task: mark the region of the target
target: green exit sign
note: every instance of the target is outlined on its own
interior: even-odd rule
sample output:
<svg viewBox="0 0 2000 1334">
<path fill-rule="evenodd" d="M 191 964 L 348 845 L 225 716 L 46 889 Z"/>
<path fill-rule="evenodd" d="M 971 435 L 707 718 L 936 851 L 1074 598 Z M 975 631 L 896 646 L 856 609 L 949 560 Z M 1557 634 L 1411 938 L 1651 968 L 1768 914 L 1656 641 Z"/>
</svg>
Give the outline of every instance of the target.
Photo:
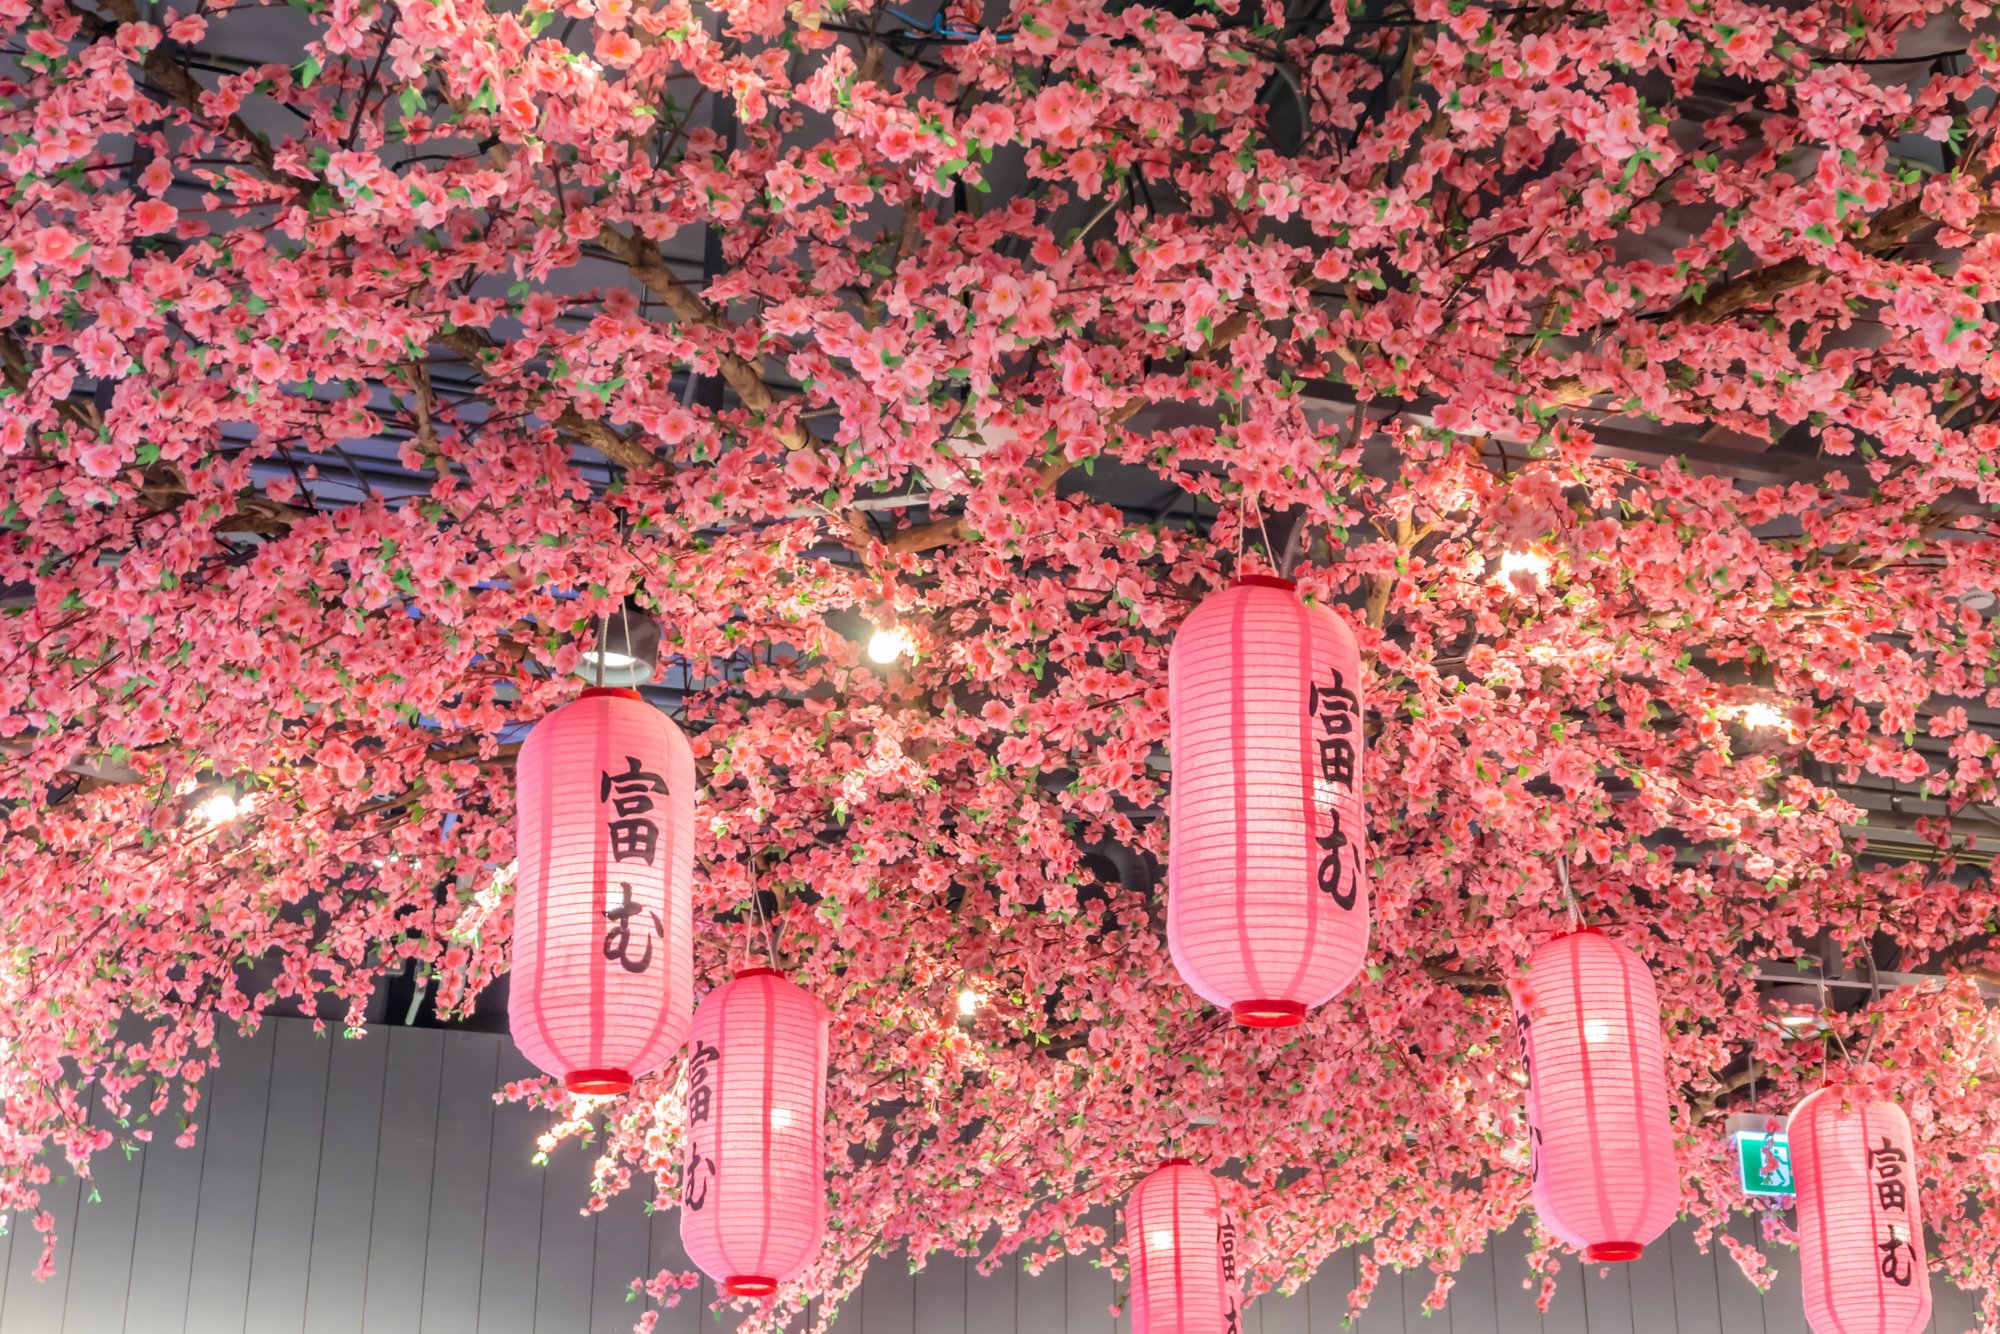
<svg viewBox="0 0 2000 1334">
<path fill-rule="evenodd" d="M 1784 1132 L 1743 1131 L 1735 1135 L 1741 1188 L 1749 1195 L 1789 1196 L 1795 1193 L 1787 1136 Z"/>
</svg>

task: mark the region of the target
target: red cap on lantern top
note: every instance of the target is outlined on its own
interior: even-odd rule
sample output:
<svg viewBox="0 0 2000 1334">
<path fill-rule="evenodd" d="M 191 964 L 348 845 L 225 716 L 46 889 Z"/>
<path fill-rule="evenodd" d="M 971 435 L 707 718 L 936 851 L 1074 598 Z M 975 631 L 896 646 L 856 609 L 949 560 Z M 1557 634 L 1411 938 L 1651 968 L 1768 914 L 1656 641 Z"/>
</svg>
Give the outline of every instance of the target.
<svg viewBox="0 0 2000 1334">
<path fill-rule="evenodd" d="M 684 1040 L 692 1004 L 692 877 L 694 764 L 688 742 L 669 719 L 632 690 L 592 689 L 533 727 L 516 764 L 517 844 L 509 1015 L 513 1041 L 529 1059 L 579 1093 L 623 1093 L 636 1077 L 668 1062 Z"/>
<path fill-rule="evenodd" d="M 1223 1207 L 1218 1184 L 1211 1175 L 1181 1159 L 1172 1159 L 1144 1178 L 1128 1197 L 1124 1213 L 1125 1245 L 1131 1275 L 1132 1334 L 1233 1334 L 1238 1329 L 1238 1259 L 1236 1219 Z"/>
<path fill-rule="evenodd" d="M 1337 615 L 1299 600 L 1288 580 L 1253 575 L 1204 600 L 1179 628 L 1170 655 L 1171 764 L 1168 942 L 1179 972 L 1193 990 L 1249 1026 L 1289 1026 L 1349 986 L 1363 965 L 1370 929 L 1363 792 L 1362 671 L 1354 637 Z"/>
<path fill-rule="evenodd" d="M 1596 1262 L 1633 1260 L 1675 1220 L 1681 1204 L 1658 995 L 1646 964 L 1628 949 L 1593 929 L 1555 938 L 1535 951 L 1513 989 L 1517 1030 L 1526 1074 L 1534 1205 L 1546 1229 Z"/>
<path fill-rule="evenodd" d="M 1797 1195 L 1797 1221 L 1806 1315 L 1815 1334 L 1915 1334 L 1928 1326 L 1932 1310 L 1913 1136 L 1905 1113 L 1894 1103 L 1867 1101 L 1854 1089 L 1824 1088 L 1803 1099 L 1786 1128 Z"/>
<path fill-rule="evenodd" d="M 730 1296 L 768 1296 L 818 1255 L 825 1225 L 824 1120 L 829 1015 L 814 997 L 768 968 L 750 968 L 706 996 L 697 1010 L 690 1036 L 681 1233 L 688 1256 Z"/>
</svg>

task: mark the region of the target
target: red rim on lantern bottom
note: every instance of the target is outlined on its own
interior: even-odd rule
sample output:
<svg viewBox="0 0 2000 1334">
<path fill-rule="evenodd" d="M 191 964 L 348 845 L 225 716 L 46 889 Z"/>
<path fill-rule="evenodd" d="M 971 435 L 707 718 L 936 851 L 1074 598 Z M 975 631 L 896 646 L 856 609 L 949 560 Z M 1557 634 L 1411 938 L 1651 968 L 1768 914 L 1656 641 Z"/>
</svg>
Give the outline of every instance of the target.
<svg viewBox="0 0 2000 1334">
<path fill-rule="evenodd" d="M 1643 1253 L 1643 1244 L 1631 1242 L 1607 1242 L 1592 1244 L 1586 1248 L 1585 1255 L 1586 1262 L 1627 1262 L 1639 1259 Z"/>
<path fill-rule="evenodd" d="M 759 1276 L 734 1276 L 723 1280 L 723 1290 L 725 1295 L 735 1297 L 766 1297 L 774 1294 L 778 1285 L 776 1279 Z"/>
<path fill-rule="evenodd" d="M 633 1079 L 629 1072 L 617 1069 L 575 1070 L 565 1077 L 565 1088 L 569 1093 L 595 1095 L 613 1095 L 628 1092 L 632 1087 Z"/>
<path fill-rule="evenodd" d="M 1233 1003 L 1230 1009 L 1239 1026 L 1269 1028 L 1294 1026 L 1303 1023 L 1306 1007 L 1302 1002 L 1285 1000 L 1254 1000 Z"/>
</svg>

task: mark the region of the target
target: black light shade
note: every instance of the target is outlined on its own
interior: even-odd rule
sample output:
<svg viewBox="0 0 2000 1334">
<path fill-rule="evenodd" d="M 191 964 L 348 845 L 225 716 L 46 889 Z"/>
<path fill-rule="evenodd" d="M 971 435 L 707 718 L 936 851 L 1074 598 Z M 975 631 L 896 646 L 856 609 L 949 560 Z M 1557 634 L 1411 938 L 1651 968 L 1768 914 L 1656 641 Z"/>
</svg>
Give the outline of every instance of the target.
<svg viewBox="0 0 2000 1334">
<path fill-rule="evenodd" d="M 621 612 L 613 614 L 598 626 L 597 645 L 584 651 L 575 674 L 586 681 L 611 687 L 632 688 L 652 680 L 657 673 L 661 632 L 659 624 L 629 597 Z"/>
</svg>

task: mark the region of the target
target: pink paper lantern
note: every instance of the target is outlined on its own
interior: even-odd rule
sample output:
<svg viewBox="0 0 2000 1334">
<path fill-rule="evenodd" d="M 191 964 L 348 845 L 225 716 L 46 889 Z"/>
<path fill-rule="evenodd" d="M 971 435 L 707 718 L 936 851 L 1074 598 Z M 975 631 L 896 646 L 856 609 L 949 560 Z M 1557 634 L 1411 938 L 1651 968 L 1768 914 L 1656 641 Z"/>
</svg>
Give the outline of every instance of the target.
<svg viewBox="0 0 2000 1334">
<path fill-rule="evenodd" d="M 1788 1124 L 1789 1153 L 1797 1192 L 1797 1216 L 1805 1311 L 1815 1334 L 1915 1334 L 1929 1326 L 1932 1308 L 1919 1195 L 1919 1172 L 1910 1125 L 1902 1109 L 1893 1103 L 1868 1101 L 1854 1089 L 1822 1088 L 1799 1103 Z"/>
<path fill-rule="evenodd" d="M 1216 1179 L 1183 1158 L 1170 1159 L 1141 1181 L 1128 1198 L 1124 1211 L 1125 1245 L 1131 1274 L 1132 1334 L 1235 1334 L 1239 1327 L 1237 1226 L 1233 1215 L 1223 1207 Z"/>
<path fill-rule="evenodd" d="M 513 1041 L 528 1058 L 577 1093 L 610 1094 L 629 1090 L 634 1078 L 667 1063 L 683 1042 L 692 1006 L 692 878 L 694 765 L 688 742 L 669 719 L 631 690 L 598 688 L 557 710 L 531 730 L 516 763 L 517 845 L 509 1016 Z"/>
<path fill-rule="evenodd" d="M 829 1019 L 817 999 L 768 968 L 747 968 L 703 999 L 690 1034 L 681 1232 L 688 1256 L 730 1296 L 767 1296 L 804 1269 L 819 1252 L 825 1226 L 824 1119 Z"/>
<path fill-rule="evenodd" d="M 1534 1204 L 1545 1228 L 1595 1262 L 1632 1261 L 1673 1222 L 1681 1203 L 1658 995 L 1649 971 L 1637 955 L 1593 928 L 1552 939 L 1534 952 L 1513 990 L 1517 1034 L 1526 1073 Z"/>
<path fill-rule="evenodd" d="M 1171 782 L 1168 935 L 1172 957 L 1189 987 L 1248 1026 L 1290 1026 L 1349 986 L 1363 965 L 1369 936 L 1369 895 L 1363 786 L 1363 681 L 1358 649 L 1347 626 L 1330 611 L 1300 601 L 1290 580 L 1248 575 L 1200 604 L 1177 633 L 1170 657 Z"/>
</svg>

